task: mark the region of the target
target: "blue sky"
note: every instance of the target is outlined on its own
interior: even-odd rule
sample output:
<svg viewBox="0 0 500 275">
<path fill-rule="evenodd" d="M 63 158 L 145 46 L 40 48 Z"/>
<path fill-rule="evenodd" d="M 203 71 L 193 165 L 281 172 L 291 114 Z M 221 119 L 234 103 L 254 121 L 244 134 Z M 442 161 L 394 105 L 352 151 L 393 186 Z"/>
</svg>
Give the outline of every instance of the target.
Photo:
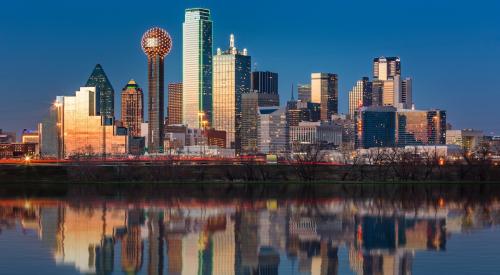
<svg viewBox="0 0 500 275">
<path fill-rule="evenodd" d="M 159 26 L 168 30 L 173 39 L 173 49 L 166 62 L 166 82 L 182 81 L 182 25 L 185 7 L 206 7 L 211 9 L 214 23 L 214 48 L 227 48 L 230 32 L 235 34 L 237 47 L 247 48 L 257 69 L 279 72 L 282 103 L 289 98 L 291 84 L 308 82 L 312 71 L 338 73 L 340 80 L 340 111 L 347 112 L 347 93 L 359 77 L 371 75 L 371 60 L 377 56 L 400 56 L 402 61 L 402 75 L 414 77 L 414 100 L 418 108 L 440 108 L 448 111 L 448 120 L 457 128 L 476 128 L 500 134 L 500 83 L 498 79 L 500 72 L 500 1 L 494 0 L 465 1 L 439 0 L 400 1 L 392 0 L 369 1 L 351 0 L 286 1 L 282 0 L 222 1 L 157 0 L 145 1 L 118 0 L 52 1 L 20 0 L 3 3 L 0 21 L 0 111 L 0 128 L 17 131 L 26 128 L 34 128 L 57 95 L 70 95 L 85 83 L 96 63 L 102 64 L 115 89 L 117 116 L 119 112 L 119 94 L 129 79 L 133 78 L 146 89 L 146 59 L 140 48 L 140 40 L 143 32 L 152 26 Z"/>
</svg>

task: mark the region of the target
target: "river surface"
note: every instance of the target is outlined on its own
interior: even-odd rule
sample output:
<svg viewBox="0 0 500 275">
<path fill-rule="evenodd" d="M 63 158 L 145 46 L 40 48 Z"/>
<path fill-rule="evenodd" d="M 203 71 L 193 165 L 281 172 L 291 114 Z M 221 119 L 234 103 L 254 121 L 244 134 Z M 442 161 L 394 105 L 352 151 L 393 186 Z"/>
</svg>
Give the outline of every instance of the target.
<svg viewBox="0 0 500 275">
<path fill-rule="evenodd" d="M 385 274 L 500 274 L 500 202 L 495 194 L 483 193 L 472 197 L 467 193 L 450 195 L 440 187 L 436 189 L 411 189 L 416 195 L 414 200 L 404 194 L 396 195 L 346 195 L 342 193 L 315 197 L 259 195 L 250 198 L 228 192 L 214 198 L 197 195 L 183 195 L 182 190 L 155 194 L 154 199 L 141 195 L 105 194 L 81 195 L 77 192 L 63 195 L 39 197 L 20 193 L 16 196 L 0 198 L 0 274 L 173 274 L 178 275 L 215 274 Z"/>
</svg>

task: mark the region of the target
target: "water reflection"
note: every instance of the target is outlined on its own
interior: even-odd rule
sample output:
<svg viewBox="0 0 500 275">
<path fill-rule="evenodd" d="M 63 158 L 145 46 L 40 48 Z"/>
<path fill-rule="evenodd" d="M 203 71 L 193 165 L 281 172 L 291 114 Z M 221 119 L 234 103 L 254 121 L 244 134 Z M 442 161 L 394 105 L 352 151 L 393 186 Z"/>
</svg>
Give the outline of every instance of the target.
<svg viewBox="0 0 500 275">
<path fill-rule="evenodd" d="M 382 201 L 375 199 L 348 199 L 330 198 L 307 203 L 300 200 L 276 199 L 249 200 L 239 199 L 212 201 L 195 199 L 155 201 L 150 203 L 129 201 L 96 199 L 86 202 L 76 202 L 65 199 L 22 199 L 0 200 L 0 239 L 3 245 L 15 245 L 3 236 L 6 232 L 16 232 L 26 235 L 35 235 L 58 266 L 70 266 L 80 273 L 110 274 L 115 273 L 138 274 L 344 274 L 340 270 L 357 274 L 411 274 L 419 252 L 430 251 L 437 253 L 446 253 L 448 239 L 453 235 L 466 233 L 471 234 L 483 228 L 495 228 L 500 222 L 500 204 L 495 200 L 479 203 L 457 201 L 447 202 L 443 199 L 411 208 L 402 207 L 406 202 Z M 341 249 L 346 252 L 346 266 L 342 269 L 339 257 Z"/>
</svg>

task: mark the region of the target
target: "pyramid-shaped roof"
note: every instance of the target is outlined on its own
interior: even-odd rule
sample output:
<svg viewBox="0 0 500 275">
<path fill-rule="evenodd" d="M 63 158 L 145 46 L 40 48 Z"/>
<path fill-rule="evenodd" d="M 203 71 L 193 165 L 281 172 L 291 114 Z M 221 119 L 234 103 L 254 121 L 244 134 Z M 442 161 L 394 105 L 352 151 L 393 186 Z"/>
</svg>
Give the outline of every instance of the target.
<svg viewBox="0 0 500 275">
<path fill-rule="evenodd" d="M 89 78 L 85 86 L 88 87 L 97 87 L 102 91 L 114 91 L 112 86 L 108 78 L 101 65 L 97 64 L 94 69 Z"/>
</svg>

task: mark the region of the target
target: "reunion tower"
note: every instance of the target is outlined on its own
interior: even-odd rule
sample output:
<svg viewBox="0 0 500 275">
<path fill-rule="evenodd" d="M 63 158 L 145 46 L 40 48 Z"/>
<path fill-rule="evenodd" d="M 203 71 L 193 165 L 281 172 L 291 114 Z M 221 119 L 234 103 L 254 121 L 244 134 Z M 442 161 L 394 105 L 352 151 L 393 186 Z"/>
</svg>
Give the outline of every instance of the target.
<svg viewBox="0 0 500 275">
<path fill-rule="evenodd" d="M 145 32 L 141 42 L 143 50 L 147 56 L 148 60 L 148 101 L 149 127 L 148 132 L 149 138 L 147 142 L 149 153 L 163 153 L 164 125 L 164 60 L 170 51 L 172 46 L 172 40 L 168 32 L 161 28 L 155 27 Z"/>
</svg>

